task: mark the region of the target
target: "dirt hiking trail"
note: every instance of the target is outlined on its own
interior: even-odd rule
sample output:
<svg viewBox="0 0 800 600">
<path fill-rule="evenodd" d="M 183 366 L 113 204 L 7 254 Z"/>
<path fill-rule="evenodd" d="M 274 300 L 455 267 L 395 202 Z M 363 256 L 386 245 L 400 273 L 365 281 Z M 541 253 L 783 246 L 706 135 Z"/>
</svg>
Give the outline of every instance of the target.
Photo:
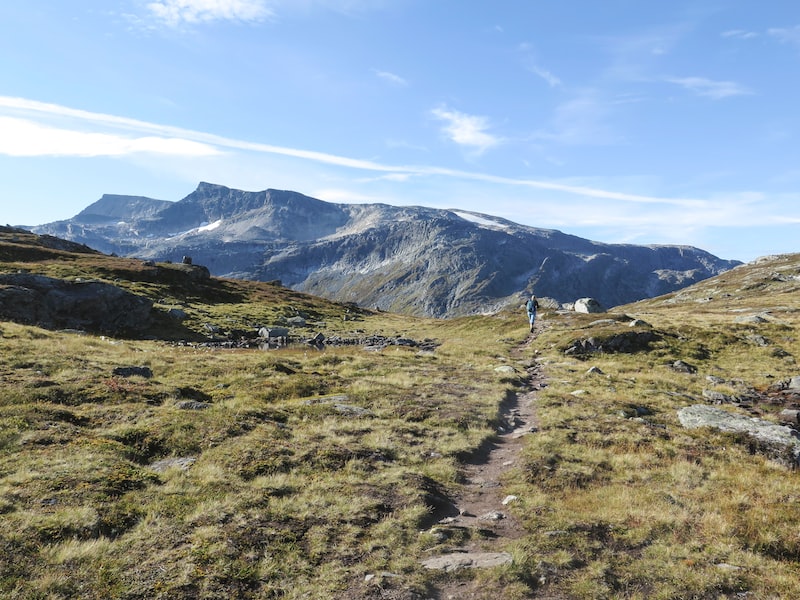
<svg viewBox="0 0 800 600">
<path fill-rule="evenodd" d="M 422 561 L 426 567 L 450 573 L 461 569 L 490 567 L 511 563 L 511 556 L 505 551 L 510 541 L 521 538 L 526 532 L 514 516 L 510 506 L 516 499 L 503 490 L 502 479 L 504 474 L 519 464 L 527 436 L 537 431 L 536 410 L 536 395 L 546 384 L 541 367 L 535 362 L 531 345 L 535 334 L 531 334 L 524 343 L 512 350 L 512 359 L 527 366 L 522 389 L 500 406 L 498 435 L 463 464 L 464 484 L 454 502 L 458 515 L 443 518 L 430 531 L 439 532 L 443 538 L 460 530 L 469 532 L 463 545 L 444 554 L 430 557 Z M 482 590 L 467 577 L 443 576 L 432 597 L 437 600 L 497 600 L 499 590 Z"/>
</svg>

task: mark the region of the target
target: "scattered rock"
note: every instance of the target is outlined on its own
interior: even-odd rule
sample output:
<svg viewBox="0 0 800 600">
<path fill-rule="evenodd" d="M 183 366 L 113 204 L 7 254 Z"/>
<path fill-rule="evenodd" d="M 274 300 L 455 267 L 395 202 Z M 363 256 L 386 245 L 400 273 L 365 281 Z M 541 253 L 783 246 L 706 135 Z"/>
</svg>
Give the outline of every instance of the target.
<svg viewBox="0 0 800 600">
<path fill-rule="evenodd" d="M 516 373 L 516 371 L 512 366 L 508 365 L 502 365 L 495 368 L 494 371 L 499 373 L 512 374 Z"/>
<path fill-rule="evenodd" d="M 390 346 L 400 346 L 417 348 L 422 352 L 432 352 L 441 344 L 435 340 L 427 338 L 420 341 L 401 337 L 394 337 L 377 335 L 363 337 L 347 338 L 339 336 L 331 336 L 325 339 L 325 346 L 348 346 L 359 345 L 368 351 L 381 351 Z"/>
<path fill-rule="evenodd" d="M 797 433 L 787 427 L 764 420 L 735 414 L 721 409 L 705 405 L 694 405 L 678 410 L 678 417 L 682 426 L 688 429 L 711 427 L 721 431 L 745 434 L 753 441 L 753 450 L 762 452 L 770 458 L 794 468 L 800 466 L 800 440 Z"/>
<path fill-rule="evenodd" d="M 746 316 L 737 317 L 735 320 L 736 323 L 745 324 L 760 324 L 767 323 L 769 320 L 759 315 L 750 315 Z"/>
<path fill-rule="evenodd" d="M 205 402 L 192 400 L 184 400 L 178 402 L 175 404 L 176 408 L 183 410 L 203 410 L 209 408 L 211 405 Z"/>
<path fill-rule="evenodd" d="M 631 404 L 630 404 L 623 407 L 620 411 L 620 416 L 630 419 L 635 418 L 652 415 L 652 411 L 647 407 Z"/>
<path fill-rule="evenodd" d="M 451 531 L 444 527 L 433 527 L 427 532 L 431 535 L 440 543 L 444 542 L 451 537 Z M 448 519 L 443 519 L 441 524 L 448 524 L 444 521 L 448 521 Z M 453 518 L 448 518 L 453 522 L 456 520 Z"/>
<path fill-rule="evenodd" d="M 377 574 L 367 574 L 363 580 L 368 583 L 374 581 L 378 583 L 384 579 L 400 578 L 401 576 L 397 574 L 385 571 Z"/>
<path fill-rule="evenodd" d="M 207 333 L 214 335 L 218 335 L 222 333 L 222 328 L 217 325 L 211 324 L 206 322 L 203 326 Z"/>
<path fill-rule="evenodd" d="M 694 366 L 682 360 L 675 360 L 670 366 L 673 370 L 677 372 L 689 374 L 693 374 L 697 372 L 697 368 Z"/>
<path fill-rule="evenodd" d="M 731 396 L 717 391 L 705 389 L 702 392 L 702 397 L 715 404 L 723 404 L 732 403 L 736 400 Z"/>
<path fill-rule="evenodd" d="M 368 409 L 352 405 L 342 404 L 337 403 L 333 405 L 334 410 L 340 414 L 347 416 L 358 417 L 364 417 L 371 416 L 374 414 Z"/>
<path fill-rule="evenodd" d="M 305 343 L 312 346 L 321 347 L 324 343 L 327 337 L 323 333 L 319 332 L 314 336 L 305 340 Z"/>
<path fill-rule="evenodd" d="M 129 366 L 125 367 L 115 367 L 112 374 L 119 377 L 125 377 L 140 376 L 148 379 L 153 377 L 153 372 L 148 366 Z"/>
<path fill-rule="evenodd" d="M 195 457 L 190 456 L 186 457 L 180 457 L 163 459 L 150 464 L 150 469 L 151 469 L 157 472 L 163 472 L 172 468 L 176 468 L 185 471 L 189 469 L 196 461 Z"/>
<path fill-rule="evenodd" d="M 633 320 L 629 323 L 629 327 L 643 327 L 650 328 L 651 326 L 650 324 L 643 320 L 637 318 Z"/>
<path fill-rule="evenodd" d="M 434 570 L 441 570 L 447 572 L 456 571 L 463 568 L 487 568 L 505 565 L 512 564 L 513 558 L 508 552 L 466 553 L 456 553 L 430 558 L 422 561 L 422 565 L 426 568 Z"/>
<path fill-rule="evenodd" d="M 504 506 L 512 503 L 518 500 L 518 496 L 514 495 L 508 495 L 503 499 L 502 504 Z"/>
<path fill-rule="evenodd" d="M 506 517 L 504 513 L 497 511 L 492 511 L 482 515 L 478 517 L 479 520 L 488 521 L 499 521 L 505 519 Z"/>
<path fill-rule="evenodd" d="M 334 403 L 345 402 L 350 398 L 345 394 L 336 394 L 338 395 L 325 396 L 321 396 L 309 398 L 303 402 L 307 405 L 318 404 L 327 404 Z"/>
<path fill-rule="evenodd" d="M 177 321 L 183 321 L 188 318 L 188 314 L 184 310 L 176 308 L 172 308 L 167 311 L 167 315 L 171 318 Z"/>
<path fill-rule="evenodd" d="M 261 327 L 258 332 L 259 336 L 266 339 L 275 338 L 287 338 L 289 335 L 289 329 L 285 327 Z"/>
<path fill-rule="evenodd" d="M 796 428 L 796 427 L 800 426 L 800 410 L 796 409 L 784 409 L 779 413 L 778 417 L 781 422 L 788 424 Z"/>
<path fill-rule="evenodd" d="M 587 370 L 586 374 L 589 375 L 602 375 L 604 374 L 602 370 L 599 367 L 593 366 Z"/>
<path fill-rule="evenodd" d="M 587 327 L 594 327 L 614 325 L 617 323 L 614 319 L 602 319 L 591 322 Z"/>
<path fill-rule="evenodd" d="M 769 346 L 769 341 L 763 335 L 755 334 L 753 335 L 748 335 L 746 338 L 747 340 L 760 347 L 765 347 Z"/>
<path fill-rule="evenodd" d="M 347 395 L 334 395 L 332 396 L 311 398 L 305 401 L 306 405 L 322 404 L 329 405 L 338 413 L 346 416 L 361 417 L 373 416 L 374 413 L 368 409 L 354 405 L 345 403 L 349 399 Z"/>
</svg>

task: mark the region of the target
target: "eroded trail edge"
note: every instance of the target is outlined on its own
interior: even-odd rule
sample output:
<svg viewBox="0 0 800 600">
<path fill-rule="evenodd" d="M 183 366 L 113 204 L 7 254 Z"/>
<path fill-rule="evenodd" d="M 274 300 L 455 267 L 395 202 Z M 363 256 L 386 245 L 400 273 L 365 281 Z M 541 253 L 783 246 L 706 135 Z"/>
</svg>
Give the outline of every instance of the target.
<svg viewBox="0 0 800 600">
<path fill-rule="evenodd" d="M 423 566 L 448 572 L 464 568 L 490 567 L 511 563 L 511 555 L 504 551 L 509 542 L 524 536 L 524 529 L 514 516 L 511 507 L 516 498 L 503 489 L 503 475 L 518 464 L 521 458 L 526 436 L 537 432 L 535 404 L 537 392 L 546 385 L 540 365 L 532 361 L 525 367 L 525 378 L 521 391 L 500 406 L 500 425 L 496 436 L 463 465 L 464 485 L 455 500 L 453 514 L 441 519 L 429 530 L 445 543 L 463 540 L 461 544 L 442 553 L 423 559 Z M 529 350 L 530 338 L 513 352 L 516 359 Z"/>
</svg>

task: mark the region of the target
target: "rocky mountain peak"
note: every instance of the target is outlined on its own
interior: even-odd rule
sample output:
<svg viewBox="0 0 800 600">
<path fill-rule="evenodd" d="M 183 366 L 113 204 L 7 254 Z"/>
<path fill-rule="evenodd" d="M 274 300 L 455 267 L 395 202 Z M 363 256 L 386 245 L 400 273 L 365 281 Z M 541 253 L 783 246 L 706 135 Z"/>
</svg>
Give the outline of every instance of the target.
<svg viewBox="0 0 800 600">
<path fill-rule="evenodd" d="M 150 218 L 156 215 L 172 202 L 140 196 L 135 196 L 111 194 L 104 194 L 100 199 L 90 205 L 73 218 L 78 222 L 94 222 L 106 220 L 126 220 Z"/>
<path fill-rule="evenodd" d="M 328 298 L 398 312 L 431 316 L 450 316 L 488 311 L 516 302 L 532 292 L 566 303 L 582 297 L 594 297 L 606 308 L 667 293 L 733 268 L 739 262 L 723 260 L 699 249 L 681 246 L 642 246 L 600 243 L 557 231 L 531 227 L 472 211 L 380 204 L 340 204 L 327 202 L 292 191 L 269 189 L 256 192 L 244 191 L 202 181 L 192 193 L 176 203 L 134 197 L 106 196 L 71 220 L 38 227 L 35 231 L 74 240 L 110 253 L 178 263 L 186 254 L 209 269 L 213 275 L 265 281 L 280 280 L 289 287 Z M 86 215 L 101 214 L 106 222 L 93 225 Z M 112 216 L 127 223 L 108 224 Z"/>
</svg>

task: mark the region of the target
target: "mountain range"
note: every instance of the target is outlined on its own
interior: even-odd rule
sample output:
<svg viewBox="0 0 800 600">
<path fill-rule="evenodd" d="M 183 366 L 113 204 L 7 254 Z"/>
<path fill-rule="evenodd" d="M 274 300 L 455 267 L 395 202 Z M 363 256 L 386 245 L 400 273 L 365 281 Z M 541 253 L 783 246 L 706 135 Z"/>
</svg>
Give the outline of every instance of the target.
<svg viewBox="0 0 800 600">
<path fill-rule="evenodd" d="M 554 230 L 526 226 L 491 215 L 467 211 L 381 204 L 330 203 L 295 192 L 269 189 L 253 193 L 201 181 L 196 190 L 178 202 L 133 196 L 107 194 L 72 218 L 30 228 L 35 233 L 51 235 L 87 245 L 103 252 L 150 260 L 177 262 L 187 260 L 206 266 L 214 276 L 279 282 L 288 287 L 338 301 L 405 314 L 440 317 L 488 312 L 518 302 L 531 293 L 565 304 L 586 296 L 594 298 L 607 308 L 668 293 L 721 273 L 740 264 L 691 246 L 611 244 L 588 240 Z"/>
</svg>

